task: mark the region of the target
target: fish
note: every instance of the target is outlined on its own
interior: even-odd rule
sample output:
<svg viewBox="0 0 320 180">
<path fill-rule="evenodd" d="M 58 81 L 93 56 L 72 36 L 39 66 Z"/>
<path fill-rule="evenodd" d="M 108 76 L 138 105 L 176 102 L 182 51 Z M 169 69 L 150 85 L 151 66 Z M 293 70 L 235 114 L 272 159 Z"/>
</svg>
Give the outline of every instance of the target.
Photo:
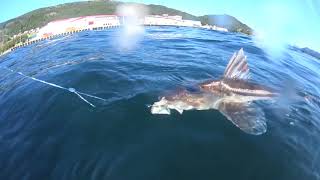
<svg viewBox="0 0 320 180">
<path fill-rule="evenodd" d="M 171 95 L 159 98 L 159 101 L 155 102 L 151 105 L 151 114 L 171 114 L 171 110 L 175 110 L 181 114 L 185 111 L 190 110 L 208 110 L 212 109 L 220 111 L 223 115 L 237 127 L 241 129 L 243 132 L 254 135 L 259 135 L 264 134 L 267 130 L 266 118 L 263 109 L 256 104 L 255 101 L 264 100 L 262 101 L 268 100 L 272 101 L 280 95 L 270 88 L 250 81 L 250 71 L 247 60 L 247 56 L 244 54 L 243 47 L 239 51 L 235 52 L 230 59 L 222 77 L 222 78 L 215 80 L 209 80 L 195 85 L 200 91 L 193 92 L 183 89 Z"/>
</svg>

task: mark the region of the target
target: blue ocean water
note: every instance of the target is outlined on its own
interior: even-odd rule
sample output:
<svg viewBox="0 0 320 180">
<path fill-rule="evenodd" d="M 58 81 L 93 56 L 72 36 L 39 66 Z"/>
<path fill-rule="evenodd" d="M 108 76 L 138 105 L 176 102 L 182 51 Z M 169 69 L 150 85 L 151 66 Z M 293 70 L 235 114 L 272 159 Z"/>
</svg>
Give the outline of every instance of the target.
<svg viewBox="0 0 320 180">
<path fill-rule="evenodd" d="M 147 27 L 144 35 L 134 48 L 123 50 L 117 39 L 122 38 L 119 29 L 84 32 L 41 42 L 15 51 L 0 58 L 0 156 L 0 179 L 60 179 L 147 179 L 226 179 L 283 180 L 320 179 L 320 89 L 319 60 L 290 48 L 277 58 L 269 56 L 264 50 L 256 46 L 250 37 L 243 35 L 188 28 L 162 27 Z M 221 77 L 231 55 L 240 48 L 244 48 L 252 75 L 252 81 L 278 90 L 283 94 L 278 103 L 259 102 L 266 115 L 268 128 L 265 134 L 258 136 L 252 136 L 241 131 L 216 110 L 200 111 L 187 111 L 181 115 L 174 113 L 170 116 L 152 115 L 148 106 L 164 95 L 182 88 L 192 89 L 195 85 L 204 81 Z M 17 72 L 68 88 L 72 87 L 79 91 L 104 98 L 106 101 L 85 97 L 97 107 L 90 106 L 73 93 L 38 82 L 14 73 Z M 2 67 L 10 68 L 13 72 Z"/>
</svg>

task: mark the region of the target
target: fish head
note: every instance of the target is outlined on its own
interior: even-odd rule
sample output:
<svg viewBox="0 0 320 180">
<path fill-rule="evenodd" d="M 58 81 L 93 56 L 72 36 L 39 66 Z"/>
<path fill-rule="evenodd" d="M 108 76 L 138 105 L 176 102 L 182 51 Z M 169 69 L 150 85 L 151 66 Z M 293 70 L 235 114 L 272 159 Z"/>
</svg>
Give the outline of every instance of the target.
<svg viewBox="0 0 320 180">
<path fill-rule="evenodd" d="M 197 107 L 201 106 L 201 101 L 202 97 L 201 94 L 196 94 L 190 93 L 187 91 L 178 91 L 178 93 L 177 94 L 173 94 L 169 96 L 162 97 L 159 101 L 155 102 L 151 107 L 151 113 L 154 114 L 171 114 L 170 109 L 175 110 L 182 114 L 184 110 L 197 109 Z"/>
<path fill-rule="evenodd" d="M 155 102 L 151 107 L 151 113 L 154 114 L 170 114 L 169 104 L 167 99 L 164 97 L 162 97 L 159 101 Z"/>
</svg>

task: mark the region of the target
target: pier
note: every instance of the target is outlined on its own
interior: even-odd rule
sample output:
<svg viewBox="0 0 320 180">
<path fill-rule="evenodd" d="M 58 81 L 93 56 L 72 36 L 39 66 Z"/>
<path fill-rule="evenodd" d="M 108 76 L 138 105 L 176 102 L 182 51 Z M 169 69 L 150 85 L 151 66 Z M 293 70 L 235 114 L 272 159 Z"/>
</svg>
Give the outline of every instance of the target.
<svg viewBox="0 0 320 180">
<path fill-rule="evenodd" d="M 23 47 L 36 43 L 46 40 L 50 40 L 53 39 L 70 35 L 81 32 L 86 31 L 93 31 L 104 30 L 112 28 L 117 28 L 121 26 L 101 26 L 103 27 L 98 27 L 83 29 L 76 30 L 62 33 L 58 34 L 56 34 L 49 36 L 36 39 L 34 39 L 28 40 L 28 41 L 21 44 L 18 44 L 14 47 L 8 50 L 8 52 L 10 52 L 22 47 Z"/>
</svg>

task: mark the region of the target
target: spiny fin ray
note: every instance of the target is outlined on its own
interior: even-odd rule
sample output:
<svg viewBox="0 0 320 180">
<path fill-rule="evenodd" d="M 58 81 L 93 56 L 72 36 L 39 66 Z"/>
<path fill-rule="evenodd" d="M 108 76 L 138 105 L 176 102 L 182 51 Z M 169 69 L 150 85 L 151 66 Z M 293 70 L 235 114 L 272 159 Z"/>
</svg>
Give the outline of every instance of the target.
<svg viewBox="0 0 320 180">
<path fill-rule="evenodd" d="M 245 80 L 249 79 L 250 76 L 249 69 L 247 61 L 247 57 L 244 54 L 243 48 L 242 48 L 237 52 L 235 52 L 229 61 L 229 62 L 226 69 L 225 70 L 223 79 L 238 79 Z"/>
</svg>

